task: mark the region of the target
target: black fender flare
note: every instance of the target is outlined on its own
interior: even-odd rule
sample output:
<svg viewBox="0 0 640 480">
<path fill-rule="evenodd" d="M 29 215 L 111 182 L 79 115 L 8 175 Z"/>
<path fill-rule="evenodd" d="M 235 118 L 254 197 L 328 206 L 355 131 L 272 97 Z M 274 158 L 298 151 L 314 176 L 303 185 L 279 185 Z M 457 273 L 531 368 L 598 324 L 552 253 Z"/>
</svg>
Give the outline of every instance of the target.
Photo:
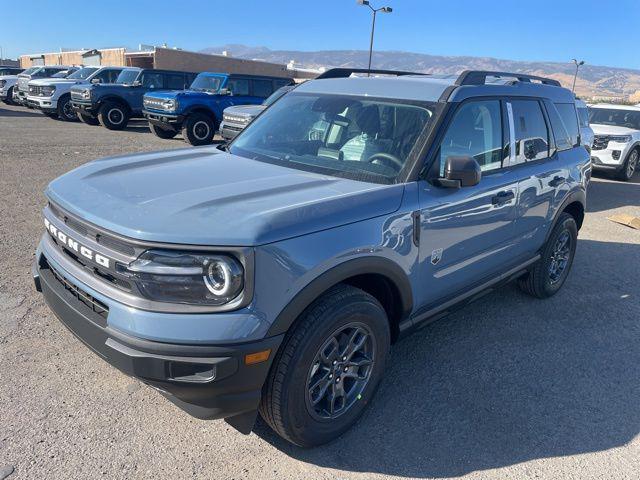
<svg viewBox="0 0 640 480">
<path fill-rule="evenodd" d="M 325 292 L 335 285 L 355 276 L 367 274 L 374 274 L 381 275 L 391 282 L 399 292 L 401 315 L 399 321 L 409 317 L 413 308 L 413 298 L 411 284 L 408 277 L 401 267 L 393 261 L 383 257 L 362 257 L 346 261 L 328 270 L 302 288 L 286 306 L 280 312 L 271 326 L 266 336 L 269 337 L 286 333 L 303 311 Z"/>
<path fill-rule="evenodd" d="M 555 213 L 550 227 L 547 232 L 545 238 L 545 244 L 548 239 L 560 216 L 565 210 L 567 206 L 573 203 L 577 202 L 581 204 L 584 212 L 586 212 L 586 191 L 580 188 L 572 191 L 568 194 L 560 206 Z"/>
<path fill-rule="evenodd" d="M 113 102 L 118 103 L 126 107 L 129 113 L 132 111 L 131 107 L 127 101 L 121 97 L 117 95 L 113 94 L 109 94 L 96 100 L 95 107 L 96 113 L 102 106 L 105 102 L 109 101 Z"/>
<path fill-rule="evenodd" d="M 212 118 L 217 129 L 219 125 L 220 121 L 214 111 L 209 107 L 203 104 L 196 104 L 188 107 L 182 114 L 185 118 L 187 117 L 196 111 L 206 111 L 208 115 Z"/>
</svg>

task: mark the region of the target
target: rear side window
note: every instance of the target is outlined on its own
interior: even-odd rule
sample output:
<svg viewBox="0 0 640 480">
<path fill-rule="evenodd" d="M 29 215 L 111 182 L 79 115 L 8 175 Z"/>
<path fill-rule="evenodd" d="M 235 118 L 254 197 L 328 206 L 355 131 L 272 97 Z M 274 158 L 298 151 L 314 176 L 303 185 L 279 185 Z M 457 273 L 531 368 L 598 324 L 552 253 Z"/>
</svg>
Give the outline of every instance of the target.
<svg viewBox="0 0 640 480">
<path fill-rule="evenodd" d="M 570 103 L 556 103 L 555 105 L 566 129 L 569 134 L 571 140 L 571 144 L 576 147 L 579 143 L 579 131 L 578 118 L 574 104 Z"/>
<path fill-rule="evenodd" d="M 472 156 L 479 164 L 482 171 L 489 171 L 501 168 L 504 152 L 501 107 L 500 100 L 487 100 L 485 101 L 474 101 L 464 104 L 459 108 L 447 130 L 440 146 L 440 174 L 443 175 L 446 159 L 451 156 Z"/>
<path fill-rule="evenodd" d="M 167 74 L 167 83 L 166 88 L 174 90 L 182 90 L 186 88 L 185 83 L 185 75 L 181 74 Z"/>
<path fill-rule="evenodd" d="M 233 79 L 229 79 L 227 88 L 230 90 L 233 95 L 245 96 L 249 96 L 249 79 L 235 79 L 231 78 Z"/>
<path fill-rule="evenodd" d="M 515 100 L 510 102 L 513 114 L 515 137 L 515 162 L 516 164 L 543 159 L 549 157 L 549 134 L 546 122 L 539 102 L 535 100 Z"/>
<path fill-rule="evenodd" d="M 252 80 L 253 88 L 253 96 L 257 96 L 259 97 L 266 98 L 273 93 L 273 81 L 269 80 L 261 80 L 256 79 Z"/>
<path fill-rule="evenodd" d="M 280 88 L 291 84 L 292 82 L 291 80 L 287 79 L 279 79 L 274 81 L 275 87 L 276 90 Z"/>
<path fill-rule="evenodd" d="M 148 72 L 143 74 L 142 79 L 142 86 L 151 89 L 156 89 L 163 88 L 163 75 L 159 73 Z"/>
</svg>

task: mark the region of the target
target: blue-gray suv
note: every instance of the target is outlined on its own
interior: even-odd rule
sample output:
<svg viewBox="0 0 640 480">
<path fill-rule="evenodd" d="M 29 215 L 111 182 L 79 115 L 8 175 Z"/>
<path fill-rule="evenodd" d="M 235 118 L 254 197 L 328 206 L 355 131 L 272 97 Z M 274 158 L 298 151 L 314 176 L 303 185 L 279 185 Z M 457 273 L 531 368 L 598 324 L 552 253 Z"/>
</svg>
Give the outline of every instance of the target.
<svg viewBox="0 0 640 480">
<path fill-rule="evenodd" d="M 190 414 L 201 419 L 224 418 L 241 432 L 251 432 L 258 412 L 279 435 L 299 446 L 314 446 L 331 440 L 348 430 L 372 400 L 382 378 L 391 345 L 401 337 L 510 280 L 517 280 L 525 291 L 541 299 L 556 294 L 569 275 L 584 214 L 591 169 L 589 154 L 581 144 L 573 94 L 552 79 L 500 72 L 468 71 L 455 78 L 396 72 L 334 69 L 282 96 L 226 146 L 192 148 L 115 157 L 90 162 L 53 181 L 45 191 L 44 230 L 33 268 L 34 283 L 56 315 L 81 341 L 118 369 L 147 383 Z"/>
</svg>

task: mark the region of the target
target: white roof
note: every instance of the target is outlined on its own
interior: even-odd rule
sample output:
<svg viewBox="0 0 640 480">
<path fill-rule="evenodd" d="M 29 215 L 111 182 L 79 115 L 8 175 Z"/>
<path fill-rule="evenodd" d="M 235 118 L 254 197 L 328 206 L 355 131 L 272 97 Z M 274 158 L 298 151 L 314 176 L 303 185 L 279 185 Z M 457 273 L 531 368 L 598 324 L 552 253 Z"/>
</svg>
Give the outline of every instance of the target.
<svg viewBox="0 0 640 480">
<path fill-rule="evenodd" d="M 640 111 L 640 105 L 627 105 L 613 104 L 597 103 L 599 104 L 594 104 L 590 105 L 590 108 L 599 108 L 614 109 L 621 110 Z"/>
</svg>

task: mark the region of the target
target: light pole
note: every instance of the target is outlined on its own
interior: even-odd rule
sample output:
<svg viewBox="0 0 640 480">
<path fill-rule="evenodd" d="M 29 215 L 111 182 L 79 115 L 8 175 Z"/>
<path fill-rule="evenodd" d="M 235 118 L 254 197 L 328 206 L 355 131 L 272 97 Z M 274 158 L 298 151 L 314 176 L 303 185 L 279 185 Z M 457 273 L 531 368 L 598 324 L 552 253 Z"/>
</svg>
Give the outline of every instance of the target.
<svg viewBox="0 0 640 480">
<path fill-rule="evenodd" d="M 584 65 L 585 62 L 583 61 L 579 61 L 576 59 L 572 59 L 576 67 L 576 68 L 573 81 L 572 92 L 574 92 L 575 88 L 576 81 L 578 73 L 580 66 Z"/>
<path fill-rule="evenodd" d="M 372 53 L 374 36 L 376 16 L 378 12 L 388 13 L 392 13 L 392 7 L 387 7 L 373 8 L 370 4 L 369 0 L 357 0 L 357 4 L 369 7 L 372 12 L 372 24 L 370 40 L 369 56 L 368 65 L 368 70 L 370 71 L 371 69 Z M 368 75 L 370 75 L 369 71 Z"/>
</svg>

